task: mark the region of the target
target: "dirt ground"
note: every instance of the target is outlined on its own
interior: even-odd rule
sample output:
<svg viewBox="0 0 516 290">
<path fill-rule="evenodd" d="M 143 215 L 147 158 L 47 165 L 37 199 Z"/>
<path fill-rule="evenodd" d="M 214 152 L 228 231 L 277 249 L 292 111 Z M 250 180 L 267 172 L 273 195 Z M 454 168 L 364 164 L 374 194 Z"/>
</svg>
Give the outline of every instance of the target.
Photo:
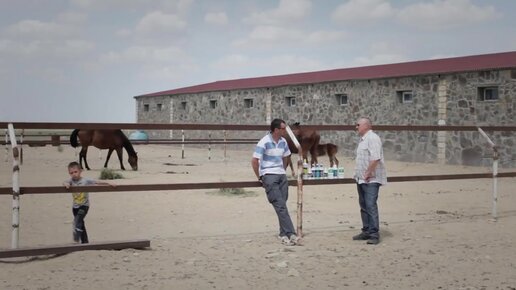
<svg viewBox="0 0 516 290">
<path fill-rule="evenodd" d="M 246 188 L 246 193 L 237 195 L 216 190 L 195 190 L 140 192 L 90 193 L 91 207 L 86 219 L 86 223 L 91 242 L 139 239 L 151 239 L 151 248 L 146 250 L 86 251 L 57 256 L 0 259 L 0 289 L 344 289 L 516 289 L 516 194 L 516 178 L 498 178 L 498 220 L 492 220 L 492 180 L 488 179 L 390 183 L 380 189 L 379 204 L 382 242 L 374 246 L 350 239 L 361 227 L 355 185 L 311 185 L 304 188 L 303 246 L 284 246 L 277 240 L 278 224 L 273 208 L 267 201 L 262 188 Z M 226 160 L 221 146 L 212 150 L 187 148 L 183 160 L 179 146 L 140 145 L 136 147 L 139 157 L 139 171 L 119 171 L 126 178 L 112 182 L 118 184 L 143 184 L 189 182 L 249 181 L 255 180 L 250 164 L 253 145 L 247 150 L 228 150 Z M 20 247 L 70 244 L 72 240 L 71 227 L 72 219 L 70 194 L 21 195 Z M 20 186 L 58 186 L 68 177 L 66 165 L 77 158 L 77 151 L 70 147 L 48 147 L 24 148 L 24 163 L 21 167 Z M 388 176 L 490 172 L 489 168 L 410 163 L 387 161 Z M 11 196 L 0 194 L 0 249 L 9 249 L 11 244 Z M 84 176 L 97 179 L 106 154 L 90 147 L 88 162 L 94 170 L 84 172 Z M 0 160 L 0 187 L 11 187 L 12 162 L 8 150 Z M 296 224 L 296 188 L 290 186 L 289 211 Z M 350 157 L 338 156 L 345 168 L 345 178 L 351 177 L 353 161 Z M 119 169 L 115 155 L 110 162 L 110 168 Z"/>
</svg>

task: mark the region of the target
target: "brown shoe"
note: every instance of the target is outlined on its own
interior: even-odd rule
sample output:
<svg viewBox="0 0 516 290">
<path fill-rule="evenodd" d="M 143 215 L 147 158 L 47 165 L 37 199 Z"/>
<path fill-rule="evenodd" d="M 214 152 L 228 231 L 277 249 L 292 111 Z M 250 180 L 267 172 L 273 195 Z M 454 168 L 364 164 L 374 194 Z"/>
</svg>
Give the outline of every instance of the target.
<svg viewBox="0 0 516 290">
<path fill-rule="evenodd" d="M 360 234 L 353 236 L 352 240 L 368 240 L 370 237 L 367 233 L 363 232 L 360 233 Z"/>
<path fill-rule="evenodd" d="M 371 238 L 367 240 L 367 244 L 374 245 L 380 244 L 378 243 L 380 242 L 379 238 Z"/>
</svg>

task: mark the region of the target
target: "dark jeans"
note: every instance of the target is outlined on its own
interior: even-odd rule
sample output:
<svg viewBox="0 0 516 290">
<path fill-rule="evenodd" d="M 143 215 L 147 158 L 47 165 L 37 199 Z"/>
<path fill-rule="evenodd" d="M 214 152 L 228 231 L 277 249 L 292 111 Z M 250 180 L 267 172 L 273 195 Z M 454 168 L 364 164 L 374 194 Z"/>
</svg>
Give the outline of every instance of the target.
<svg viewBox="0 0 516 290">
<path fill-rule="evenodd" d="M 262 176 L 263 187 L 264 187 L 266 192 L 268 201 L 271 203 L 276 212 L 279 222 L 279 236 L 285 236 L 289 237 L 293 234 L 296 234 L 295 229 L 291 220 L 287 207 L 286 203 L 288 199 L 288 181 L 286 175 L 274 174 L 267 174 Z"/>
<path fill-rule="evenodd" d="M 78 242 L 80 240 L 81 243 L 87 243 L 89 242 L 84 220 L 86 216 L 89 209 L 89 207 L 87 206 L 81 206 L 78 208 L 72 208 L 73 213 L 74 217 L 73 227 L 74 227 L 73 235 L 74 241 Z"/>
<path fill-rule="evenodd" d="M 365 183 L 361 184 L 357 184 L 357 188 L 359 199 L 360 210 L 363 227 L 362 228 L 362 232 L 368 234 L 372 238 L 379 238 L 379 215 L 377 203 L 378 196 L 380 184 L 378 183 Z"/>
</svg>

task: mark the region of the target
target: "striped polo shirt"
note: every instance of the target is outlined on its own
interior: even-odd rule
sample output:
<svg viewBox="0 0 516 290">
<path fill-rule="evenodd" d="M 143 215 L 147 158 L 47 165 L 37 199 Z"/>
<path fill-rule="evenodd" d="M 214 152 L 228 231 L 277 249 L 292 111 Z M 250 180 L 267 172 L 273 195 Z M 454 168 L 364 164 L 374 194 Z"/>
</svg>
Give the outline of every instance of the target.
<svg viewBox="0 0 516 290">
<path fill-rule="evenodd" d="M 278 143 L 274 142 L 271 132 L 260 140 L 256 146 L 253 157 L 260 160 L 259 173 L 260 176 L 267 174 L 286 174 L 283 164 L 283 158 L 291 155 L 288 145 L 286 141 L 283 137 L 280 137 Z"/>
</svg>

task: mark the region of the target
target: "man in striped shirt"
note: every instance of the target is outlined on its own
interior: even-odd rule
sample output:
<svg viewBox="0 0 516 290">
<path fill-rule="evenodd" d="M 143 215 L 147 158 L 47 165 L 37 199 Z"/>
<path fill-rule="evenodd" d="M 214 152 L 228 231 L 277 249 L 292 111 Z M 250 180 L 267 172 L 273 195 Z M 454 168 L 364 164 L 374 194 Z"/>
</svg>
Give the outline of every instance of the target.
<svg viewBox="0 0 516 290">
<path fill-rule="evenodd" d="M 274 119 L 271 123 L 270 128 L 270 132 L 259 141 L 253 154 L 251 164 L 256 176 L 265 189 L 268 201 L 271 203 L 276 212 L 279 222 L 279 238 L 284 245 L 296 245 L 299 241 L 287 208 L 288 192 L 288 182 L 285 170 L 288 164 L 287 157 L 291 154 L 286 141 L 282 136 L 286 128 L 286 123 L 280 119 Z"/>
<path fill-rule="evenodd" d="M 367 244 L 378 244 L 380 240 L 379 229 L 379 216 L 377 202 L 379 190 L 379 186 L 387 184 L 386 169 L 385 171 L 382 143 L 380 137 L 372 131 L 372 124 L 369 118 L 363 117 L 358 119 L 356 126 L 360 139 L 356 151 L 355 179 L 357 183 L 357 187 L 362 223 L 362 232 L 354 236 L 352 240 L 367 240 Z"/>
</svg>

